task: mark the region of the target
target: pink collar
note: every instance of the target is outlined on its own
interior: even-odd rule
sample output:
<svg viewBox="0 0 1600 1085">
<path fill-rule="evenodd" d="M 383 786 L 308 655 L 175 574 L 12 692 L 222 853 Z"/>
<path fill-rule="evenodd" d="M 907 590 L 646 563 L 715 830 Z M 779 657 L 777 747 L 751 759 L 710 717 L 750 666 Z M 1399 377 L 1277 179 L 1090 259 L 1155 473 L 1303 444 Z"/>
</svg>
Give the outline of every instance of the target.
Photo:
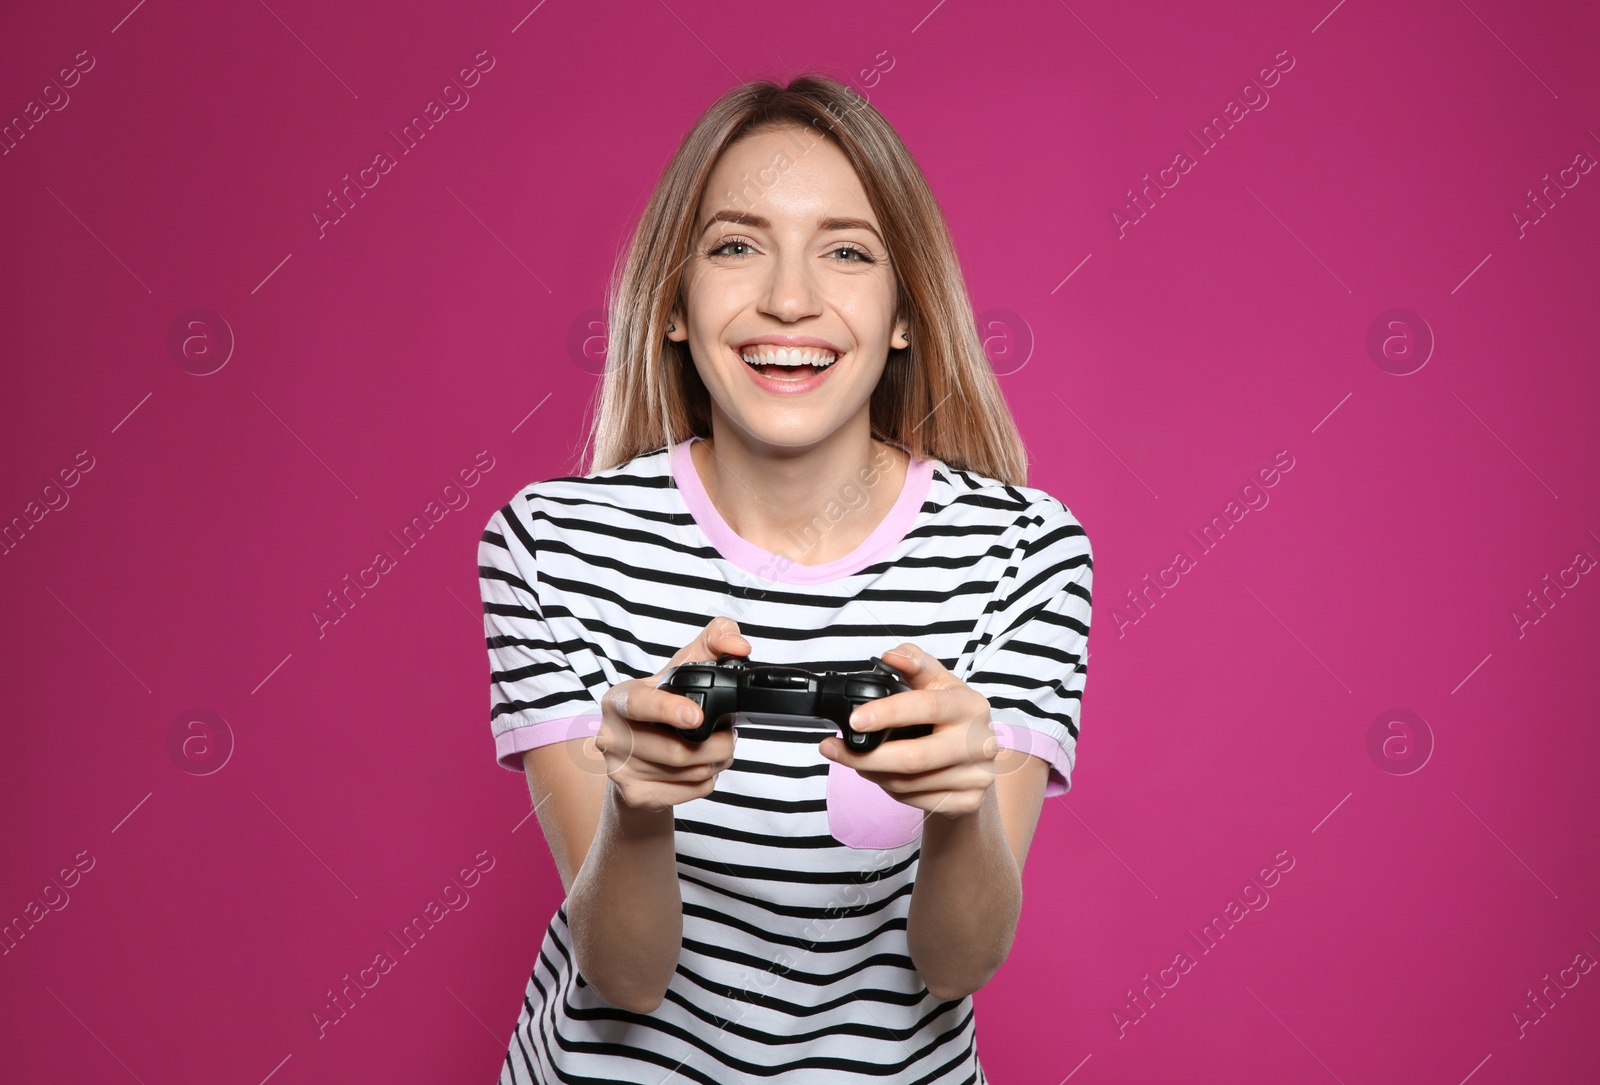
<svg viewBox="0 0 1600 1085">
<path fill-rule="evenodd" d="M 898 498 L 878 526 L 852 552 L 822 565 L 803 565 L 797 560 L 835 523 L 824 509 L 805 536 L 795 535 L 790 557 L 772 553 L 747 541 L 732 530 L 710 500 L 691 457 L 690 446 L 702 438 L 695 436 L 672 447 L 669 463 L 672 477 L 690 514 L 715 549 L 731 563 L 768 581 L 797 584 L 815 584 L 832 582 L 860 571 L 889 554 L 912 528 L 930 490 L 935 460 L 914 458 L 908 466 L 906 479 Z"/>
</svg>

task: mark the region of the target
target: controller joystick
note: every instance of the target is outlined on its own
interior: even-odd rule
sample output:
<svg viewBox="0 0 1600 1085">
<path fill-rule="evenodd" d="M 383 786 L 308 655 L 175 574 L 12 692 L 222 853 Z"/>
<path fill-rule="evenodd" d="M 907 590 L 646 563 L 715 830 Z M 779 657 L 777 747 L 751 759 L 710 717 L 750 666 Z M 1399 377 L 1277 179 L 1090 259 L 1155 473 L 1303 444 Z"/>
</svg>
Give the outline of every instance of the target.
<svg viewBox="0 0 1600 1085">
<path fill-rule="evenodd" d="M 736 716 L 743 714 L 807 717 L 825 720 L 838 726 L 847 748 L 854 752 L 870 752 L 884 741 L 922 737 L 933 732 L 932 724 L 913 724 L 871 731 L 854 731 L 847 722 L 855 706 L 910 689 L 900 672 L 877 657 L 872 657 L 869 670 L 857 672 L 814 672 L 802 667 L 762 664 L 726 653 L 713 662 L 683 663 L 667 669 L 657 687 L 693 699 L 703 712 L 702 724 L 692 729 L 670 727 L 684 740 L 699 744 L 716 731 L 731 727 Z"/>
</svg>

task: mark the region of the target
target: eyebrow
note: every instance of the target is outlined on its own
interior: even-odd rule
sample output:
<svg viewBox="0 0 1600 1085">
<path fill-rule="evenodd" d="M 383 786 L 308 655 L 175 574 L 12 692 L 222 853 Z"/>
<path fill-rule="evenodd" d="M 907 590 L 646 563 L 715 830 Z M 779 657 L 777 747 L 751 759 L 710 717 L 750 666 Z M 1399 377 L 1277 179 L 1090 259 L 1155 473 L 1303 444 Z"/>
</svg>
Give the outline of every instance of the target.
<svg viewBox="0 0 1600 1085">
<path fill-rule="evenodd" d="M 758 214 L 730 209 L 722 209 L 712 214 L 698 232 L 702 234 L 715 222 L 724 222 L 747 225 L 757 229 L 771 229 L 771 220 Z M 870 232 L 883 244 L 883 239 L 878 230 L 868 221 L 856 218 L 831 217 L 817 220 L 819 229 L 825 232 L 831 232 L 858 229 Z"/>
</svg>

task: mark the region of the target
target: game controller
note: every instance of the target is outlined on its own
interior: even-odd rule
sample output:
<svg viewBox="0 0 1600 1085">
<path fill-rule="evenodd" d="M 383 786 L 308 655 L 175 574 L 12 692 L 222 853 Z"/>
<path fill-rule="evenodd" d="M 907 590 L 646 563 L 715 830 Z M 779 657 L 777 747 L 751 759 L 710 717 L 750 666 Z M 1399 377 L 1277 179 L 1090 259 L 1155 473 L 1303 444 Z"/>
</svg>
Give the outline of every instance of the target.
<svg viewBox="0 0 1600 1085">
<path fill-rule="evenodd" d="M 869 731 L 854 731 L 849 724 L 849 714 L 858 705 L 910 689 L 900 672 L 877 657 L 872 657 L 870 670 L 858 672 L 814 672 L 802 667 L 759 664 L 725 652 L 715 662 L 685 663 L 668 668 L 656 687 L 691 698 L 702 709 L 703 719 L 697 728 L 671 728 L 688 742 L 701 743 L 715 731 L 732 726 L 735 715 L 752 714 L 817 718 L 837 724 L 847 748 L 854 752 L 870 752 L 886 740 L 922 737 L 933 732 L 932 724 L 914 724 Z"/>
</svg>

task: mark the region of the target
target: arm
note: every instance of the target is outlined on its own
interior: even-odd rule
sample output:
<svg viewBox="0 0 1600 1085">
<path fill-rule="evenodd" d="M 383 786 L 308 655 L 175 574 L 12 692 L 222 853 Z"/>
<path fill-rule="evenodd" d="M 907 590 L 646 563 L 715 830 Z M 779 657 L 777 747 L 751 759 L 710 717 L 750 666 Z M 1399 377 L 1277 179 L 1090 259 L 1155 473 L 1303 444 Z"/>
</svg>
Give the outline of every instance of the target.
<svg viewBox="0 0 1600 1085">
<path fill-rule="evenodd" d="M 540 746 L 523 753 L 532 798 L 567 895 L 566 908 L 578 971 L 607 1003 L 647 1014 L 658 1006 L 675 970 L 681 946 L 682 914 L 676 867 L 673 808 L 632 808 L 621 800 L 620 788 L 610 781 L 597 754 L 598 772 L 579 765 L 583 748 L 569 741 Z"/>
<path fill-rule="evenodd" d="M 897 724 L 935 722 L 934 734 L 882 746 L 867 756 L 850 754 L 829 738 L 823 752 L 846 762 L 901 801 L 924 809 L 922 844 L 907 924 L 907 949 L 932 994 L 948 1000 L 966 996 L 989 980 L 1008 956 L 1021 910 L 1021 874 L 1045 797 L 1067 791 L 1086 667 L 1092 562 L 1088 539 L 1069 511 L 1054 501 L 1043 504 L 1036 519 L 1037 532 L 1022 545 L 1012 588 L 996 615 L 996 630 L 973 661 L 967 682 L 955 678 L 939 661 L 910 642 L 884 655 L 885 661 L 906 673 L 912 689 L 862 707 L 870 719 L 851 723 L 858 729 Z M 1035 752 L 1000 747 L 1023 745 Z"/>
<path fill-rule="evenodd" d="M 732 762 L 733 733 L 719 731 L 695 748 L 647 722 L 698 724 L 700 711 L 680 695 L 657 689 L 655 678 L 620 682 L 601 697 L 603 720 L 593 740 L 566 740 L 537 745 L 522 754 L 533 803 L 566 892 L 566 910 L 577 971 L 604 1001 L 633 1012 L 649 1013 L 659 1006 L 676 970 L 682 943 L 682 906 L 676 863 L 674 806 L 713 791 L 717 774 Z M 730 619 L 718 618 L 670 661 L 674 663 L 727 651 L 742 653 L 750 649 Z"/>
<path fill-rule="evenodd" d="M 536 555 L 539 519 L 523 494 L 492 515 L 479 541 L 478 560 L 490 670 L 490 716 L 499 763 L 511 770 L 522 764 L 541 827 L 561 877 L 576 969 L 603 1000 L 646 1014 L 659 1005 L 676 969 L 681 943 L 682 912 L 677 879 L 673 805 L 711 792 L 717 773 L 731 762 L 733 735 L 722 731 L 695 748 L 654 726 L 672 721 L 686 707 L 698 718 L 698 709 L 684 697 L 656 689 L 654 679 L 630 679 L 611 685 L 598 700 L 589 679 L 578 674 L 542 611 Z M 746 653 L 751 649 L 731 619 L 718 617 L 668 663 L 716 657 L 719 652 Z"/>
<path fill-rule="evenodd" d="M 954 1000 L 978 990 L 991 978 L 1008 956 L 1020 914 L 1022 898 L 1021 873 L 1042 806 L 1048 763 L 1032 755 L 1003 749 L 996 758 L 997 775 L 975 812 L 951 817 L 936 812 L 925 817 L 919 865 L 910 905 L 907 933 L 908 950 L 931 993 L 942 999 Z"/>
<path fill-rule="evenodd" d="M 1021 911 L 1021 872 L 1043 801 L 1049 763 L 1032 755 L 1001 747 L 991 724 L 989 702 L 973 688 L 952 675 L 941 661 L 910 642 L 884 654 L 884 660 L 905 674 L 911 689 L 855 708 L 850 724 L 860 731 L 913 723 L 933 723 L 934 731 L 925 737 L 884 744 L 869 752 L 850 752 L 836 736 L 821 741 L 823 755 L 849 765 L 899 800 L 924 810 L 921 848 L 907 919 L 907 950 L 930 992 L 945 1001 L 966 997 L 989 980 L 1007 957 Z"/>
</svg>

